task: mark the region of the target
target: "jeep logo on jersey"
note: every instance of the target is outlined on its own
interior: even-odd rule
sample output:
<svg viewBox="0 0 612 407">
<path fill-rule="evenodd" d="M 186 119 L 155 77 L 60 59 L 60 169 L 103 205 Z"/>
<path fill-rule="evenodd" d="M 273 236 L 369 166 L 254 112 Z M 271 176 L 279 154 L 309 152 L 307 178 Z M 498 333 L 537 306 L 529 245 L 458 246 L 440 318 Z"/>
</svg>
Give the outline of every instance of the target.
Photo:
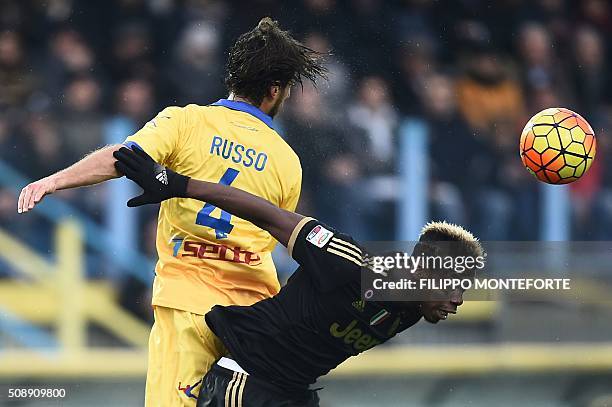
<svg viewBox="0 0 612 407">
<path fill-rule="evenodd" d="M 311 243 L 320 248 L 322 248 L 330 239 L 334 234 L 320 225 L 316 225 L 311 231 L 306 238 L 307 241 Z"/>
<path fill-rule="evenodd" d="M 345 344 L 350 345 L 358 352 L 362 352 L 381 343 L 381 341 L 368 334 L 357 327 L 357 320 L 354 320 L 347 326 L 342 329 L 339 323 L 333 323 L 330 327 L 330 334 L 336 338 L 342 339 Z"/>
</svg>

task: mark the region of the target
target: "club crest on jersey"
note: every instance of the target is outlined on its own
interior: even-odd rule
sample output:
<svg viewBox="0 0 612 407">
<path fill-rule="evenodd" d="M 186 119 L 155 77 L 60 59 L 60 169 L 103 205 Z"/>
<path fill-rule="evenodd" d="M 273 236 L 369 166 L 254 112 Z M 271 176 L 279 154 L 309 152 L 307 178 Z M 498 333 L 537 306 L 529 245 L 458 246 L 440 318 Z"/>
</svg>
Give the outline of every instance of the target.
<svg viewBox="0 0 612 407">
<path fill-rule="evenodd" d="M 306 238 L 307 241 L 320 248 L 321 248 L 330 240 L 333 235 L 333 233 L 320 225 L 316 225 L 311 231 Z"/>
</svg>

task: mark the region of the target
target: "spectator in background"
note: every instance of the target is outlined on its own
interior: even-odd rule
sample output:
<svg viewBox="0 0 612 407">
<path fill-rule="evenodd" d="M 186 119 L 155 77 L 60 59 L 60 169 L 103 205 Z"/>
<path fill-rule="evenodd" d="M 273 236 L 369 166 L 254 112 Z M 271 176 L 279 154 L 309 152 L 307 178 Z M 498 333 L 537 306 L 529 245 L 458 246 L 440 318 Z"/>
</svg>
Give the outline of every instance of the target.
<svg viewBox="0 0 612 407">
<path fill-rule="evenodd" d="M 184 12 L 186 16 L 186 19 L 190 19 L 196 21 L 206 20 L 212 22 L 222 23 L 230 16 L 234 17 L 229 10 L 232 2 L 228 2 L 224 0 L 208 0 L 204 1 L 198 0 L 186 0 L 184 8 Z M 253 0 L 248 0 L 248 6 L 252 5 Z"/>
<path fill-rule="evenodd" d="M 378 76 L 369 76 L 361 80 L 357 92 L 357 100 L 349 106 L 348 111 L 349 122 L 354 126 L 364 131 L 366 137 L 364 149 L 362 155 L 367 156 L 366 169 L 369 174 L 391 174 L 395 169 L 395 162 L 396 140 L 395 131 L 398 124 L 398 116 L 393 106 L 388 86 L 385 80 Z"/>
<path fill-rule="evenodd" d="M 0 32 L 0 108 L 13 107 L 19 107 L 25 104 L 36 85 L 35 79 L 26 63 L 26 56 L 19 36 L 16 32 L 8 31 Z"/>
<path fill-rule="evenodd" d="M 301 0 L 302 4 L 294 9 L 295 31 L 304 35 L 309 32 L 313 31 L 317 31 L 330 38 L 333 38 L 337 48 L 336 52 L 344 60 L 353 47 L 353 40 L 350 36 L 350 27 L 346 18 L 338 18 L 339 15 L 344 14 L 345 10 L 342 9 L 337 0 Z"/>
<path fill-rule="evenodd" d="M 414 38 L 435 38 L 437 34 L 435 30 L 435 26 L 434 21 L 439 22 L 434 16 L 435 8 L 437 6 L 436 2 L 429 0 L 405 0 L 403 6 L 399 7 L 393 10 L 395 19 L 391 20 L 393 24 L 393 36 L 400 43 L 415 43 Z"/>
<path fill-rule="evenodd" d="M 516 207 L 513 201 L 515 187 L 521 188 L 520 184 L 515 183 L 517 173 L 516 146 L 516 137 L 524 120 L 524 103 L 520 86 L 504 66 L 498 53 L 487 43 L 473 42 L 469 51 L 462 56 L 463 72 L 457 82 L 457 92 L 460 111 L 470 127 L 478 143 L 483 147 L 475 158 L 475 165 L 478 169 L 470 181 L 480 188 L 471 205 L 473 216 L 474 228 L 484 240 L 504 240 L 517 236 L 512 234 L 513 221 L 512 210 Z"/>
<path fill-rule="evenodd" d="M 48 118 L 29 117 L 25 122 L 25 129 L 20 128 L 19 122 L 11 121 L 12 116 L 0 114 L 0 164 L 8 165 L 28 175 L 37 174 L 45 168 L 56 168 L 55 164 L 61 160 L 58 144 L 59 140 L 52 124 Z M 14 215 L 14 203 L 18 196 L 9 188 L 3 188 L 0 183 L 0 224 L 2 229 L 8 232 L 13 236 L 31 245 L 37 250 L 46 253 L 52 245 L 52 226 L 39 217 L 32 217 L 28 219 L 17 219 Z M 9 269 L 8 265 L 0 262 L 0 275 Z M 2 172 L 2 179 L 10 175 Z"/>
<path fill-rule="evenodd" d="M 495 127 L 501 122 L 518 123 L 524 118 L 524 105 L 520 86 L 503 65 L 500 57 L 493 48 L 486 44 L 473 44 L 472 50 L 464 54 L 460 63 L 463 67 L 463 71 L 457 82 L 457 92 L 460 111 L 471 127 L 482 135 L 492 137 L 495 131 Z"/>
<path fill-rule="evenodd" d="M 612 8 L 609 1 L 605 0 L 584 0 L 579 3 L 583 16 L 588 22 L 608 35 L 612 34 Z"/>
<path fill-rule="evenodd" d="M 22 131 L 19 137 L 22 144 L 18 150 L 22 164 L 17 166 L 21 171 L 29 177 L 35 179 L 40 178 L 51 172 L 57 171 L 66 165 L 66 160 L 61 136 L 58 132 L 57 125 L 49 115 L 30 115 L 23 125 Z"/>
<path fill-rule="evenodd" d="M 422 79 L 429 85 L 424 87 L 422 96 L 424 104 L 425 116 L 428 126 L 431 173 L 430 199 L 433 219 L 444 219 L 457 224 L 467 224 L 468 213 L 465 203 L 465 196 L 477 189 L 473 185 L 474 158 L 480 151 L 477 145 L 477 140 L 472 136 L 469 127 L 457 111 L 455 89 L 451 78 L 442 74 L 432 74 Z"/>
<path fill-rule="evenodd" d="M 24 158 L 20 157 L 18 152 L 22 150 L 22 141 L 19 137 L 15 137 L 15 123 L 11 122 L 8 114 L 2 114 L 0 110 L 0 159 L 10 165 L 15 166 Z"/>
<path fill-rule="evenodd" d="M 543 87 L 554 87 L 563 102 L 566 103 L 572 99 L 566 72 L 555 53 L 554 45 L 549 32 L 542 24 L 536 23 L 527 23 L 520 28 L 518 49 L 521 60 L 523 84 L 528 96 L 534 91 Z"/>
<path fill-rule="evenodd" d="M 30 17 L 28 11 L 26 11 L 19 0 L 5 0 L 0 3 L 0 26 L 5 27 L 11 29 L 15 29 L 19 30 L 24 24 L 24 21 Z"/>
<path fill-rule="evenodd" d="M 148 27 L 144 24 L 133 22 L 119 26 L 115 31 L 113 39 L 112 52 L 112 64 L 109 64 L 109 70 L 113 81 L 118 82 L 134 77 L 145 78 L 151 80 L 155 79 L 157 72 L 154 64 L 152 58 L 154 47 Z"/>
<path fill-rule="evenodd" d="M 390 22 L 393 14 L 388 1 L 380 0 L 349 0 L 346 11 L 347 17 L 346 21 L 351 23 L 347 28 L 347 32 L 352 49 L 344 57 L 353 68 L 357 76 L 367 75 L 371 72 L 385 72 L 386 68 L 392 64 L 393 54 L 393 48 L 391 44 L 393 40 L 393 26 Z"/>
<path fill-rule="evenodd" d="M 101 99 L 101 89 L 99 84 L 92 76 L 79 76 L 69 82 L 64 91 L 64 98 L 58 110 L 59 123 L 61 134 L 66 146 L 64 153 L 66 162 L 71 162 L 79 159 L 85 154 L 99 147 L 102 143 L 102 115 L 100 103 Z"/>
<path fill-rule="evenodd" d="M 397 197 L 397 190 L 393 184 L 395 179 L 397 142 L 396 133 L 399 119 L 394 107 L 386 80 L 378 76 L 369 76 L 362 79 L 357 89 L 357 100 L 348 107 L 348 118 L 351 125 L 365 133 L 362 145 L 358 148 L 359 158 L 365 176 L 364 181 L 353 186 L 362 196 L 361 203 L 363 209 L 360 213 L 371 227 L 367 228 L 370 234 L 364 238 L 383 240 L 393 240 L 395 227 L 393 211 Z"/>
<path fill-rule="evenodd" d="M 588 27 L 583 26 L 575 33 L 573 48 L 575 60 L 572 73 L 573 84 L 580 113 L 586 117 L 591 118 L 598 114 L 602 102 L 611 102 L 610 93 L 612 89 L 611 77 L 606 66 L 606 58 L 604 46 L 601 36 L 593 29 Z"/>
<path fill-rule="evenodd" d="M 137 78 L 128 80 L 118 86 L 116 105 L 118 115 L 123 116 L 132 120 L 136 126 L 140 126 L 147 122 L 152 116 L 154 111 L 156 110 L 154 92 L 152 85 L 149 81 Z"/>
<path fill-rule="evenodd" d="M 104 143 L 103 132 L 104 117 L 101 103 L 102 91 L 99 83 L 91 76 L 76 76 L 67 84 L 56 113 L 59 133 L 62 141 L 62 157 L 65 165 L 78 160 Z M 85 191 L 77 189 L 63 192 L 62 196 L 70 200 L 72 204 L 92 215 L 95 219 L 99 219 L 102 213 L 101 209 L 105 204 L 100 188 L 95 186 L 93 190 Z"/>
<path fill-rule="evenodd" d="M 407 116 L 423 114 L 423 92 L 427 85 L 426 78 L 436 69 L 436 63 L 433 52 L 433 44 L 429 38 L 421 36 L 414 36 L 399 50 L 397 75 L 394 88 L 397 105 L 401 113 Z"/>
<path fill-rule="evenodd" d="M 68 28 L 57 31 L 52 38 L 49 48 L 49 54 L 44 65 L 44 73 L 45 81 L 44 86 L 47 93 L 56 104 L 66 84 L 71 77 L 90 74 L 96 70 L 95 63 L 95 56 L 93 51 L 85 42 L 80 34 L 72 29 Z"/>
<path fill-rule="evenodd" d="M 225 88 L 221 80 L 223 66 L 219 57 L 219 35 L 216 28 L 212 24 L 205 21 L 199 21 L 193 23 L 186 28 L 179 41 L 176 54 L 167 69 L 165 74 L 167 85 L 166 89 L 168 97 L 172 99 L 174 104 L 183 105 L 194 103 L 205 105 L 223 97 L 225 92 Z"/>
<path fill-rule="evenodd" d="M 338 225 L 359 235 L 363 235 L 364 226 L 358 214 L 362 199 L 353 186 L 361 181 L 361 165 L 355 152 L 359 142 L 359 133 L 346 124 L 339 125 L 345 121 L 334 120 L 333 115 L 327 107 L 328 100 L 312 86 L 308 84 L 292 95 L 291 104 L 286 122 L 286 139 L 301 159 L 303 174 L 302 190 L 300 206 L 301 210 L 323 219 L 328 223 Z M 353 209 L 350 213 L 344 209 L 348 205 Z"/>
<path fill-rule="evenodd" d="M 334 54 L 334 50 L 330 43 L 328 38 L 323 34 L 315 31 L 310 33 L 305 37 L 304 44 L 308 47 L 316 51 L 329 56 L 325 59 L 325 66 L 328 70 L 327 81 L 317 84 L 319 90 L 322 94 L 326 109 L 338 119 L 343 119 L 344 111 L 344 103 L 349 95 L 349 89 L 351 85 L 351 75 L 347 66 Z"/>
<path fill-rule="evenodd" d="M 580 239 L 612 241 L 612 158 L 612 135 L 611 131 L 612 122 L 607 115 L 601 119 L 593 122 L 593 126 L 597 139 L 597 156 L 587 174 L 583 175 L 587 178 L 587 185 L 582 187 L 582 180 L 572 189 L 574 201 L 578 198 L 591 206 L 585 212 L 585 217 L 581 218 L 580 213 L 575 214 L 575 233 Z M 589 199 L 585 200 L 580 196 L 586 192 Z M 588 189 L 582 192 L 583 187 Z M 578 190 L 574 191 L 577 186 Z"/>
</svg>

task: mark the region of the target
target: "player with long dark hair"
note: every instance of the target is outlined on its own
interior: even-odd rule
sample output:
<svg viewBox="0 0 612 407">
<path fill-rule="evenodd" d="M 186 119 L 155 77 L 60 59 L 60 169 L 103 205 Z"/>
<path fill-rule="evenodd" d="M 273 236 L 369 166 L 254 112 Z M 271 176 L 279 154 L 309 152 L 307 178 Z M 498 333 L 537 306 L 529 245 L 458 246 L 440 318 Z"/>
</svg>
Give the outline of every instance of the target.
<svg viewBox="0 0 612 407">
<path fill-rule="evenodd" d="M 269 18 L 263 18 L 255 28 L 240 36 L 229 52 L 225 82 L 230 96 L 206 106 L 167 107 L 125 141 L 127 146 L 138 146 L 163 165 L 195 178 L 241 188 L 288 210 L 293 210 L 298 202 L 301 186 L 301 166 L 296 154 L 274 129 L 272 120 L 290 94 L 291 87 L 303 80 L 314 81 L 325 73 L 320 54 L 301 44 Z M 159 260 L 156 266 L 152 300 L 155 320 L 149 340 L 149 357 L 145 404 L 163 406 L 194 405 L 200 379 L 224 350 L 223 345 L 204 322 L 202 316 L 216 304 L 236 304 L 247 305 L 276 294 L 280 288 L 271 254 L 276 242 L 269 233 L 208 203 L 185 198 L 163 202 L 160 208 L 156 243 Z M 120 176 L 115 170 L 113 154 L 122 145 L 113 145 L 97 150 L 70 167 L 24 187 L 18 200 L 18 213 L 28 212 L 47 195 L 59 190 L 95 184 Z"/>
</svg>

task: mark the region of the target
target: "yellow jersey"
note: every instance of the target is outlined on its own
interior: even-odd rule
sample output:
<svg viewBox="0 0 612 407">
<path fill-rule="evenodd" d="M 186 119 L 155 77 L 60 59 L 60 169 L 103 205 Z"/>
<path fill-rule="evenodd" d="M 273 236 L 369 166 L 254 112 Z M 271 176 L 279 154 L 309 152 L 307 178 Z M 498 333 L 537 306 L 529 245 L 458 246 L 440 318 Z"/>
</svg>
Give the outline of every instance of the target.
<svg viewBox="0 0 612 407">
<path fill-rule="evenodd" d="M 233 186 L 263 198 L 282 208 L 293 211 L 299 199 L 302 172 L 298 156 L 272 127 L 272 119 L 256 107 L 244 102 L 222 99 L 208 106 L 167 107 L 136 133 L 126 139 L 125 145 L 137 145 L 160 163 L 179 173 L 201 180 Z M 175 198 L 162 202 L 159 213 L 156 243 L 159 259 L 156 265 L 152 304 L 204 315 L 215 304 L 228 305 L 233 304 L 248 305 L 276 294 L 280 287 L 271 255 L 276 242 L 269 233 L 244 220 L 202 201 L 184 198 Z"/>
</svg>

